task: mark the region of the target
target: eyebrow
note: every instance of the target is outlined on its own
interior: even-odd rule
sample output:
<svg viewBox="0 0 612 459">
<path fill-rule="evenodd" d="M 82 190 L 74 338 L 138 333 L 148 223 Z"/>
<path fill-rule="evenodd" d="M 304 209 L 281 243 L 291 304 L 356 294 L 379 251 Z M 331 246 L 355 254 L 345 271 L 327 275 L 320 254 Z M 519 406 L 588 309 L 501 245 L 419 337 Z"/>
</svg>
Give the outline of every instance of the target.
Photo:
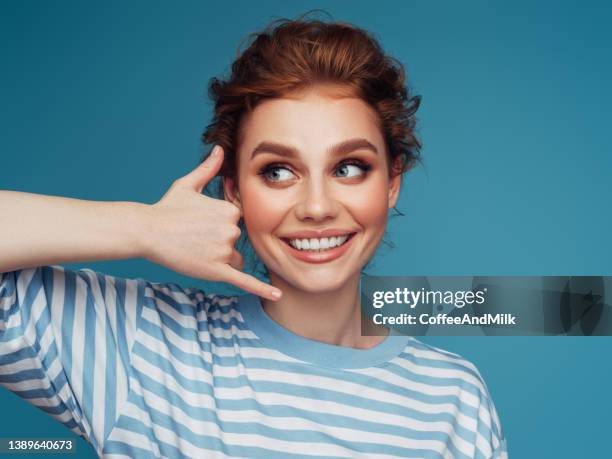
<svg viewBox="0 0 612 459">
<path fill-rule="evenodd" d="M 377 148 L 370 142 L 364 138 L 354 138 L 342 142 L 332 146 L 328 150 L 328 152 L 335 156 L 339 156 L 347 154 L 356 150 L 365 149 L 378 154 Z M 294 147 L 274 142 L 262 141 L 253 149 L 251 156 L 251 160 L 258 154 L 266 152 L 288 157 L 295 157 L 299 156 L 298 150 Z"/>
</svg>

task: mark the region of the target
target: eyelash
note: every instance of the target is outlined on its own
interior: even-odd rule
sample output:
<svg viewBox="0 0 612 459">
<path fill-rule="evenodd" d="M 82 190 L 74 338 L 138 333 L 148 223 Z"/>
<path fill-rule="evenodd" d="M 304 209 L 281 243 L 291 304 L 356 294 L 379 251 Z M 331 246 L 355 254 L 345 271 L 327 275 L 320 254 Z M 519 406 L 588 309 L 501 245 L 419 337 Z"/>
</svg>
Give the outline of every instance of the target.
<svg viewBox="0 0 612 459">
<path fill-rule="evenodd" d="M 363 161 L 355 159 L 349 159 L 343 161 L 339 164 L 338 168 L 344 165 L 354 165 L 360 168 L 365 173 L 361 176 L 363 177 L 367 176 L 368 172 L 371 170 L 372 166 Z M 265 166 L 259 171 L 257 175 L 262 176 L 265 180 L 265 175 L 269 172 L 273 170 L 278 168 L 282 168 L 290 170 L 285 164 L 279 163 L 273 163 Z"/>
</svg>

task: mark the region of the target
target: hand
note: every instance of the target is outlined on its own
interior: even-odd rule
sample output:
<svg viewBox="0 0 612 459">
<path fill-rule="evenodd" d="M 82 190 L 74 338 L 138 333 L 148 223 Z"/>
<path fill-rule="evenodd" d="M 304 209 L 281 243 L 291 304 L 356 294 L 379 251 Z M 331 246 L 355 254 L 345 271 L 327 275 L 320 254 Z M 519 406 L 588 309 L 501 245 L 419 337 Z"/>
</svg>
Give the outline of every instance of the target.
<svg viewBox="0 0 612 459">
<path fill-rule="evenodd" d="M 158 203 L 148 207 L 149 215 L 144 257 L 185 275 L 206 280 L 227 282 L 249 292 L 274 301 L 280 298 L 281 291 L 243 272 L 244 262 L 243 257 L 233 246 L 242 233 L 237 225 L 241 215 L 240 209 L 229 201 L 211 198 L 201 194 L 202 190 L 215 176 L 223 163 L 224 153 L 222 147 L 216 145 L 211 155 L 193 171 L 175 181 Z M 279 292 L 279 296 L 274 296 L 272 292 Z"/>
</svg>

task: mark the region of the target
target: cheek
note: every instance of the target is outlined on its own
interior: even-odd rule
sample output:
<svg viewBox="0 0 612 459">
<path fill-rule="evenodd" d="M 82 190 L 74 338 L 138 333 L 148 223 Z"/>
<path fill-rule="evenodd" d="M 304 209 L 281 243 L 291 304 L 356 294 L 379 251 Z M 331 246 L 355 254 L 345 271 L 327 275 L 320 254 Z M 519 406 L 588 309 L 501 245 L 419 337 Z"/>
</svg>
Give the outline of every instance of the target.
<svg viewBox="0 0 612 459">
<path fill-rule="evenodd" d="M 388 216 L 388 191 L 386 183 L 382 179 L 379 183 L 372 183 L 373 186 L 356 189 L 347 197 L 347 207 L 349 207 L 354 218 L 366 229 L 382 230 L 386 223 Z"/>
<path fill-rule="evenodd" d="M 270 190 L 247 181 L 241 188 L 242 192 L 242 196 L 243 216 L 250 238 L 255 239 L 262 233 L 274 230 L 280 223 L 284 214 L 278 203 L 271 194 Z"/>
</svg>

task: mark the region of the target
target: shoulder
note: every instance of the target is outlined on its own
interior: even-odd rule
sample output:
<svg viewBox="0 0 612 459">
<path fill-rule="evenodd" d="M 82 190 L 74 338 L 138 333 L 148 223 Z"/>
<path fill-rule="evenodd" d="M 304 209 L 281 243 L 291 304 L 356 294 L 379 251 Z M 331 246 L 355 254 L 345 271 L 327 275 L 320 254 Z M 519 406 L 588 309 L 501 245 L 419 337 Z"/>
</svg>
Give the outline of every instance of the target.
<svg viewBox="0 0 612 459">
<path fill-rule="evenodd" d="M 407 366 L 418 372 L 427 374 L 432 377 L 443 378 L 456 383 L 462 386 L 470 386 L 482 393 L 486 393 L 486 386 L 482 377 L 476 366 L 470 361 L 459 354 L 453 353 L 431 345 L 412 337 L 408 341 L 403 353 L 398 357 L 404 361 Z"/>
<path fill-rule="evenodd" d="M 423 342 L 414 338 L 410 338 L 403 353 L 397 357 L 402 359 L 399 364 L 403 366 L 417 378 L 428 386 L 432 393 L 439 394 L 443 393 L 455 395 L 457 408 L 469 423 L 471 428 L 476 434 L 476 446 L 485 457 L 505 457 L 506 447 L 504 435 L 499 418 L 488 388 L 479 370 L 472 362 L 458 354 L 444 350 Z"/>
<path fill-rule="evenodd" d="M 237 315 L 237 311 L 239 300 L 239 295 L 228 295 L 203 291 L 199 288 L 186 288 L 174 283 L 168 283 L 146 282 L 145 294 L 151 301 L 151 305 L 158 311 L 173 316 L 179 315 L 196 317 L 200 320 L 214 318 L 233 317 Z"/>
<path fill-rule="evenodd" d="M 411 337 L 403 351 L 395 360 L 395 364 L 400 367 L 404 377 L 410 381 L 418 381 L 421 385 L 422 390 L 431 395 L 445 394 L 452 397 L 460 410 L 467 409 L 476 418 L 484 417 L 489 419 L 497 416 L 493 412 L 494 408 L 488 388 L 479 370 L 472 362 L 458 354 L 441 349 Z"/>
</svg>

